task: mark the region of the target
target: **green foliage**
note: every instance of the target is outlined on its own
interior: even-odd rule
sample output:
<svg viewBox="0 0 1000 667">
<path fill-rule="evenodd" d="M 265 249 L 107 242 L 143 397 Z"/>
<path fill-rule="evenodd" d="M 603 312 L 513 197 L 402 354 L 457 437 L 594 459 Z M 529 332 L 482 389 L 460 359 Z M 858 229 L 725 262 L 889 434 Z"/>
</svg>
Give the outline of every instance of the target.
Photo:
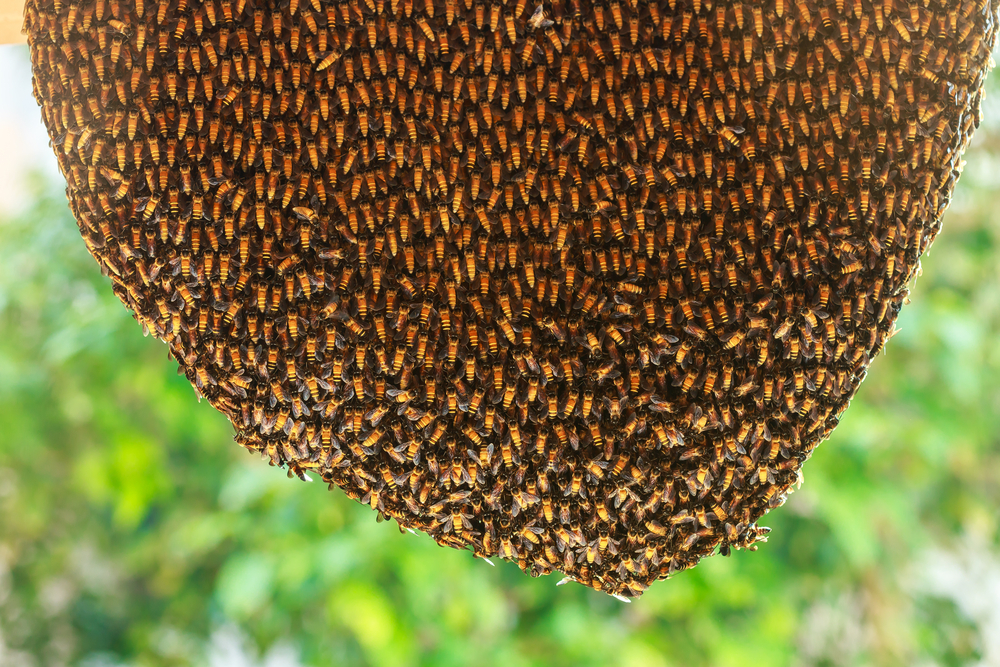
<svg viewBox="0 0 1000 667">
<path fill-rule="evenodd" d="M 270 665 L 343 665 L 662 666 L 968 664 L 985 657 L 989 618 L 971 614 L 958 594 L 943 600 L 926 585 L 930 548 L 956 548 L 971 534 L 996 573 L 1000 467 L 1000 216 L 990 210 L 993 183 L 967 174 L 898 326 L 901 330 L 878 360 L 834 437 L 805 466 L 806 484 L 763 522 L 775 530 L 759 551 L 709 559 L 697 568 L 654 586 L 631 606 L 575 585 L 556 587 L 559 576 L 531 580 L 501 561 L 496 567 L 376 521 L 374 512 L 318 485 L 291 479 L 233 444 L 231 425 L 195 396 L 160 342 L 147 338 L 119 303 L 80 240 L 61 191 L 51 184 L 37 183 L 34 204 L 22 217 L 0 222 L 0 640 L 0 661 L 30 665 L 144 665 L 250 664 L 264 650 Z M 251 640 L 243 664 L 219 658 L 231 623 Z M 983 147 L 969 162 L 992 155 Z"/>
</svg>

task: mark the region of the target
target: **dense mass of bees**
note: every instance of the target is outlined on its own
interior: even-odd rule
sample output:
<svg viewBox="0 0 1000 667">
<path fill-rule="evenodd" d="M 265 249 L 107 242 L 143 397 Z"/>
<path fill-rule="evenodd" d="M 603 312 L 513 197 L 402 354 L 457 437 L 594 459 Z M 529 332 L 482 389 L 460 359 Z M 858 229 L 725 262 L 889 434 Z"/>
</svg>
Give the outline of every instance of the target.
<svg viewBox="0 0 1000 667">
<path fill-rule="evenodd" d="M 278 5 L 243 1 L 28 0 L 27 19 L 37 94 L 84 241 L 144 328 L 164 340 L 197 390 L 233 421 L 240 444 L 301 475 L 311 470 L 377 511 L 446 545 L 513 560 L 533 576 L 557 570 L 590 587 L 627 597 L 715 552 L 754 546 L 766 531 L 754 522 L 782 502 L 812 450 L 831 430 L 889 335 L 920 255 L 936 234 L 977 118 L 996 25 L 992 0 L 744 0 L 555 0 L 536 9 L 524 0 L 289 0 Z"/>
</svg>

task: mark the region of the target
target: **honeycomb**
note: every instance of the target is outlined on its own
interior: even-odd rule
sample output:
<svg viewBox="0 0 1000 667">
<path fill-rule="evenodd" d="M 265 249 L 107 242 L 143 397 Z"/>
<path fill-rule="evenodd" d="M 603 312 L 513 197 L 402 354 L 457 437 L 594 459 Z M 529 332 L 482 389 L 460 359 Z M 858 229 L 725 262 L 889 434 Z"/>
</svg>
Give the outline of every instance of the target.
<svg viewBox="0 0 1000 667">
<path fill-rule="evenodd" d="M 232 421 L 240 445 L 299 476 L 314 474 L 404 527 L 427 533 L 440 544 L 510 560 L 532 576 L 558 571 L 580 583 L 625 599 L 714 553 L 755 547 L 768 531 L 756 523 L 801 481 L 800 466 L 830 433 L 889 336 L 923 252 L 938 232 L 981 109 L 983 85 L 996 35 L 997 3 L 990 0 L 796 0 L 552 0 L 535 7 L 524 0 L 292 0 L 275 4 L 228 1 L 27 0 L 26 18 L 36 93 L 83 240 L 143 329 L 164 341 L 197 392 Z"/>
</svg>

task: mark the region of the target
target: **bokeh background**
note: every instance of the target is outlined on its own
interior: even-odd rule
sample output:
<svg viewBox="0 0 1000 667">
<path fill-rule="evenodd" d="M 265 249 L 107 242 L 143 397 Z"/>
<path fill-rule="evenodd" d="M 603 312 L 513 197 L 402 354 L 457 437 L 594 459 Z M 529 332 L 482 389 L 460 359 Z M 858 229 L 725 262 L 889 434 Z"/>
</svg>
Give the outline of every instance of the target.
<svg viewBox="0 0 1000 667">
<path fill-rule="evenodd" d="M 230 423 L 195 396 L 160 342 L 147 337 L 114 296 L 81 242 L 33 99 L 26 46 L 0 46 L 0 436 L 0 664 L 4 667 L 97 667 L 206 665 L 210 667 L 429 666 L 677 666 L 1000 665 L 1000 212 L 1000 83 L 992 77 L 984 117 L 953 203 L 898 323 L 901 330 L 878 359 L 836 433 L 805 466 L 805 485 L 762 522 L 774 530 L 761 550 L 708 559 L 695 569 L 654 585 L 641 599 L 629 605 L 577 585 L 556 586 L 560 575 L 530 580 L 508 563 L 489 564 L 377 521 L 374 512 L 321 485 L 291 479 L 233 443 Z"/>
</svg>

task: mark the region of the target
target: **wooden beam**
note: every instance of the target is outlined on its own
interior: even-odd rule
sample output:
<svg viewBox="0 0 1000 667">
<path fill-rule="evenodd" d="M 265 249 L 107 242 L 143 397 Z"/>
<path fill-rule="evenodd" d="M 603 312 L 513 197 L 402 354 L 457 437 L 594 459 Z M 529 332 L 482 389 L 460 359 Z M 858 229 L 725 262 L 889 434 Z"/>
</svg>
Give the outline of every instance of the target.
<svg viewBox="0 0 1000 667">
<path fill-rule="evenodd" d="M 27 43 L 26 35 L 22 34 L 21 31 L 24 19 L 24 4 L 23 0 L 0 0 L 0 44 Z"/>
</svg>

